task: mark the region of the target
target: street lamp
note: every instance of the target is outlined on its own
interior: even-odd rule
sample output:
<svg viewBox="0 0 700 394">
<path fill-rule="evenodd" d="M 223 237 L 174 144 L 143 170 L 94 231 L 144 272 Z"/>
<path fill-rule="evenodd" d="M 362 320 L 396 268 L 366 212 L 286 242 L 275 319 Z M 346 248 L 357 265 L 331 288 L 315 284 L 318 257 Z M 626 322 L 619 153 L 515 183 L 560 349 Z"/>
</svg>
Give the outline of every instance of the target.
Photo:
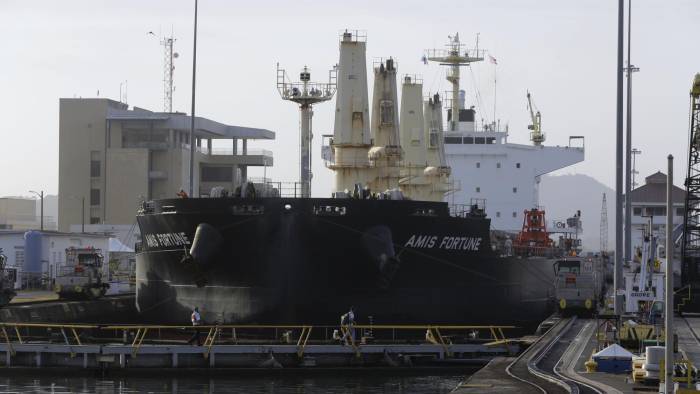
<svg viewBox="0 0 700 394">
<path fill-rule="evenodd" d="M 80 197 L 72 195 L 69 197 L 72 199 L 81 199 L 81 233 L 85 233 L 85 198 L 84 196 Z"/>
<path fill-rule="evenodd" d="M 40 220 L 40 228 L 42 232 L 44 229 L 44 191 L 38 192 L 30 190 L 29 192 L 35 194 L 40 198 L 41 202 L 41 206 L 40 215 L 41 215 Z"/>
</svg>

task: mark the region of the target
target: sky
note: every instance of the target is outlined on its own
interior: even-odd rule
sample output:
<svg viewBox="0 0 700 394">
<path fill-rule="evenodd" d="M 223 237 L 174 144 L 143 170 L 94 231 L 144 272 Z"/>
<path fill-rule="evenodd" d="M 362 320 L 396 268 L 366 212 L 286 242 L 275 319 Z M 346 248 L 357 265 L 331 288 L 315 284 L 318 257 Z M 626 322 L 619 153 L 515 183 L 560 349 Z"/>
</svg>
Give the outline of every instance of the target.
<svg viewBox="0 0 700 394">
<path fill-rule="evenodd" d="M 497 118 L 510 129 L 509 142 L 528 143 L 526 91 L 530 91 L 541 114 L 548 145 L 567 145 L 569 135 L 585 135 L 586 161 L 557 172 L 587 174 L 614 188 L 615 180 L 617 2 L 609 0 L 574 0 L 352 1 L 318 0 L 237 2 L 220 0 L 200 0 L 197 63 L 197 115 L 229 124 L 270 129 L 278 133 L 275 141 L 253 142 L 248 146 L 273 150 L 276 164 L 265 173 L 277 181 L 295 181 L 298 176 L 299 111 L 293 103 L 281 101 L 275 85 L 277 62 L 294 78 L 304 65 L 310 66 L 313 80 L 326 82 L 329 69 L 338 62 L 338 35 L 344 28 L 366 30 L 368 68 L 375 58 L 395 57 L 399 74 L 422 74 L 425 94 L 449 89 L 441 66 L 421 64 L 424 49 L 444 47 L 448 35 L 459 32 L 462 41 L 472 47 L 479 36 L 479 46 L 499 61 L 497 66 L 484 61 L 463 72 L 462 88 L 467 91 L 467 106 L 477 105 L 478 117 L 493 118 L 495 100 Z M 60 97 L 121 97 L 130 105 L 155 110 L 163 109 L 163 49 L 149 31 L 164 35 L 174 31 L 176 44 L 174 111 L 190 112 L 193 12 L 193 0 L 63 0 L 0 0 L 0 49 L 1 169 L 0 195 L 29 195 L 28 190 L 58 191 L 58 113 Z M 686 171 L 690 83 L 700 68 L 700 52 L 695 41 L 700 5 L 698 0 L 634 0 L 632 7 L 632 63 L 642 70 L 633 76 L 633 146 L 643 151 L 636 164 L 641 177 L 666 168 L 666 155 L 675 155 L 675 183 L 681 185 Z M 324 167 L 320 155 L 321 134 L 332 134 L 334 103 L 323 103 L 314 107 L 314 195 L 329 195 L 334 174 Z M 497 78 L 494 101 L 494 71 Z"/>
</svg>

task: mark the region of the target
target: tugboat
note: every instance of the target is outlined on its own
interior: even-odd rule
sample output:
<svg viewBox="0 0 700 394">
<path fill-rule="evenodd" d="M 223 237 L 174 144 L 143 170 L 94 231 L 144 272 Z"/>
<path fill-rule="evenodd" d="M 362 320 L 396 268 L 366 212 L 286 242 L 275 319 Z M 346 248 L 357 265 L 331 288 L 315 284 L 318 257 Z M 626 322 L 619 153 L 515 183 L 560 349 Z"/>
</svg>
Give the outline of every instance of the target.
<svg viewBox="0 0 700 394">
<path fill-rule="evenodd" d="M 552 311 L 554 291 L 553 260 L 539 256 L 523 256 L 506 247 L 506 237 L 491 231 L 483 200 L 450 206 L 442 199 L 455 189 L 445 160 L 441 97 L 435 94 L 423 103 L 420 79 L 404 76 L 400 125 L 396 82 L 397 64 L 391 57 L 374 65 L 374 91 L 370 115 L 365 58 L 366 41 L 361 33 L 345 31 L 340 37 L 340 61 L 328 84 L 312 84 L 308 68 L 301 73 L 299 83 L 290 83 L 278 71 L 278 87 L 283 98 L 299 103 L 302 115 L 301 171 L 302 190 L 297 197 L 287 197 L 268 184 L 246 183 L 219 198 L 179 198 L 145 202 L 137 217 L 142 239 L 137 252 L 137 306 L 146 318 L 161 322 L 182 322 L 198 306 L 204 320 L 231 323 L 302 324 L 335 324 L 340 314 L 352 305 L 360 320 L 371 316 L 374 323 L 394 324 L 407 323 L 499 324 L 536 325 Z M 330 198 L 311 198 L 309 156 L 311 105 L 334 93 L 336 101 L 334 133 L 323 150 L 327 167 L 335 172 L 335 191 Z M 483 58 L 479 51 L 464 52 L 458 40 L 451 40 L 447 50 L 430 58 L 448 60 L 456 68 Z M 472 112 L 459 105 L 448 110 L 448 122 L 456 127 Z"/>
</svg>

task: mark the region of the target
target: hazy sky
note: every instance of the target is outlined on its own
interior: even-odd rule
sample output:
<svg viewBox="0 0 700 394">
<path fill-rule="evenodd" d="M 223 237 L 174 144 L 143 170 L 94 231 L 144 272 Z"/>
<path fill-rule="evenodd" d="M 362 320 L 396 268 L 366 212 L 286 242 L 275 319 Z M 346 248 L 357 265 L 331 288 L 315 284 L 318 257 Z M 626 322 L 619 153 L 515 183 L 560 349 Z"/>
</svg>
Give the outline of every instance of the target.
<svg viewBox="0 0 700 394">
<path fill-rule="evenodd" d="M 588 174 L 614 187 L 616 27 L 617 2 L 609 0 L 362 1 L 230 1 L 200 0 L 197 78 L 197 114 L 225 123 L 265 128 L 276 131 L 278 140 L 250 145 L 274 151 L 276 165 L 266 173 L 280 181 L 297 179 L 298 111 L 294 104 L 281 101 L 275 87 L 275 63 L 280 62 L 294 77 L 303 65 L 311 67 L 313 80 L 326 81 L 328 69 L 338 61 L 338 31 L 347 28 L 367 30 L 369 67 L 373 58 L 393 56 L 398 62 L 399 74 L 423 74 L 424 93 L 447 90 L 443 68 L 419 62 L 424 49 L 442 46 L 454 31 L 471 46 L 479 32 L 481 46 L 498 60 L 497 117 L 510 125 L 510 141 L 526 143 L 528 137 L 525 92 L 529 88 L 541 112 L 548 145 L 566 145 L 570 134 L 586 136 L 586 161 L 562 172 Z M 27 195 L 29 189 L 58 192 L 58 111 L 59 97 L 105 97 L 119 99 L 120 82 L 128 81 L 128 104 L 162 111 L 162 49 L 148 31 L 175 32 L 177 58 L 175 76 L 174 110 L 189 112 L 190 106 L 193 1 L 177 0 L 62 1 L 0 0 L 0 49 L 1 169 L 0 195 Z M 700 0 L 655 1 L 634 0 L 632 62 L 642 70 L 634 75 L 634 146 L 643 151 L 638 166 L 641 176 L 665 167 L 667 153 L 676 155 L 676 184 L 685 176 L 690 82 L 700 67 L 700 56 L 695 39 L 700 18 Z M 333 103 L 315 106 L 314 195 L 327 195 L 332 183 L 332 173 L 324 168 L 320 156 L 321 134 L 333 133 Z M 480 116 L 493 117 L 493 65 L 483 62 L 464 72 L 463 88 L 467 90 L 467 105 L 477 104 L 474 99 L 477 88 L 483 105 Z"/>
</svg>

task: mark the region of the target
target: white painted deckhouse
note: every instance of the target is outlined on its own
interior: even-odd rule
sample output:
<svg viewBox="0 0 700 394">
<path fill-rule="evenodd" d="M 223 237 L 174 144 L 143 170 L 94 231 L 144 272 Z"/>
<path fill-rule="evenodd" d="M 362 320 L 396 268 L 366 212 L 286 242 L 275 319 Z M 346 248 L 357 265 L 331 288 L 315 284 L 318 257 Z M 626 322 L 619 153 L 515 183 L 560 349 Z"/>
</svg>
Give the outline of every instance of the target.
<svg viewBox="0 0 700 394">
<path fill-rule="evenodd" d="M 443 131 L 446 162 L 451 169 L 452 189 L 446 196 L 446 200 L 459 211 L 459 206 L 477 203 L 484 206 L 487 216 L 491 218 L 492 229 L 518 232 L 522 227 L 524 211 L 539 206 L 538 186 L 541 176 L 585 160 L 583 137 L 570 136 L 568 146 L 544 146 L 545 134 L 541 132 L 540 115 L 534 111 L 527 93 L 532 122 L 529 126 L 532 145 L 508 143 L 508 126 L 503 129 L 496 123 L 477 125 L 475 107 L 465 108 L 465 91 L 460 89 L 460 68 L 483 60 L 484 50 L 467 49 L 459 42 L 459 35 L 452 36 L 445 49 L 427 50 L 424 59 L 448 67 L 446 77 L 453 89 L 446 94 L 447 121 Z"/>
</svg>

